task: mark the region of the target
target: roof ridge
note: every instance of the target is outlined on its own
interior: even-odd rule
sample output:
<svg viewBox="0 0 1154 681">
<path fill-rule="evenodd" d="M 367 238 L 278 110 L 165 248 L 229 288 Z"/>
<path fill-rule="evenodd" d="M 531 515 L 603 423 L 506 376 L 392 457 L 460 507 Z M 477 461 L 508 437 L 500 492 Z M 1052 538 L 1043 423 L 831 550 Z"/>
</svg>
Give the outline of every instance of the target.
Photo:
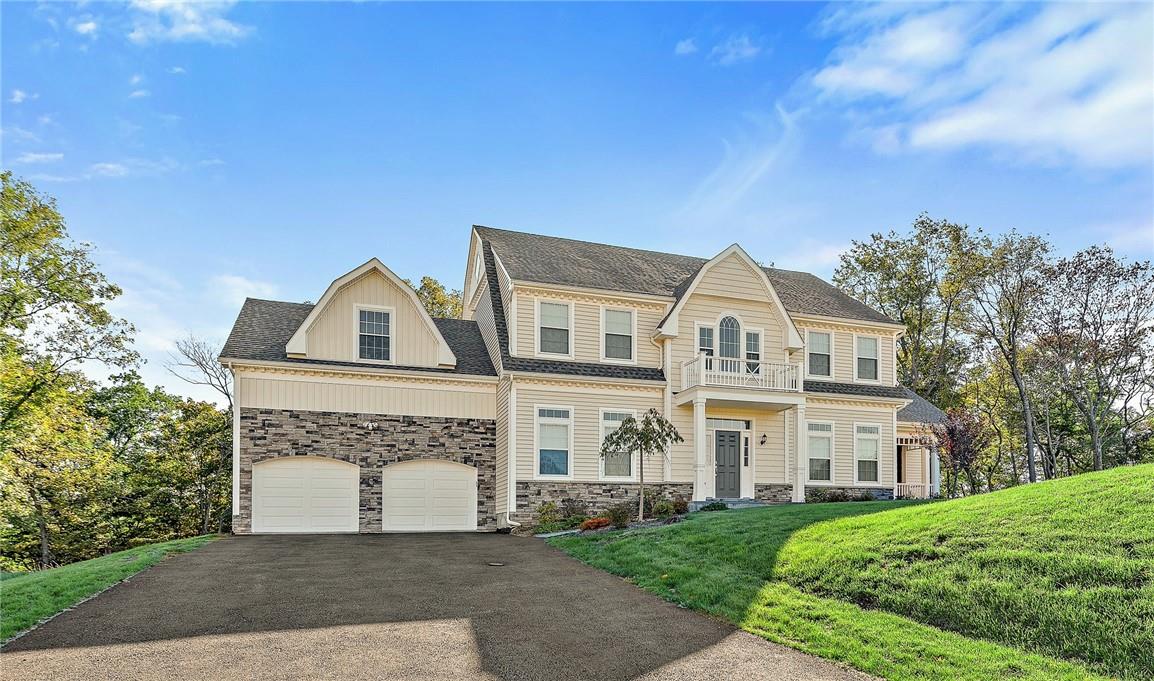
<svg viewBox="0 0 1154 681">
<path fill-rule="evenodd" d="M 534 237 L 555 239 L 572 243 L 619 249 L 645 253 L 689 259 L 707 262 L 709 258 L 665 251 L 612 244 L 601 242 L 525 231 L 474 224 L 473 228 L 518 235 L 525 235 Z"/>
</svg>

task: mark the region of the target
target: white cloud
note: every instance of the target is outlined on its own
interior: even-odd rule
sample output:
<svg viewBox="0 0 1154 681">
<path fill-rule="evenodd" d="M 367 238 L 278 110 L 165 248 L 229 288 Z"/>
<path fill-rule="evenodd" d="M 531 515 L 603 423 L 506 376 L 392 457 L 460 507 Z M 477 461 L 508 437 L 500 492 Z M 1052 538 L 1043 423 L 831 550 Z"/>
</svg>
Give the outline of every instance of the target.
<svg viewBox="0 0 1154 681">
<path fill-rule="evenodd" d="M 129 170 L 127 166 L 121 163 L 105 162 L 97 163 L 90 166 L 90 171 L 93 175 L 101 177 L 123 177 L 129 174 Z"/>
<path fill-rule="evenodd" d="M 88 15 L 70 20 L 69 24 L 73 31 L 84 36 L 95 36 L 99 29 L 99 25 L 97 21 Z"/>
<path fill-rule="evenodd" d="M 40 153 L 28 152 L 20 155 L 14 162 L 21 164 L 36 164 L 57 162 L 63 159 L 63 153 Z"/>
<path fill-rule="evenodd" d="M 174 75 L 181 75 L 187 73 L 186 68 L 179 66 L 174 66 L 167 69 L 167 73 Z"/>
<path fill-rule="evenodd" d="M 687 38 L 680 41 L 675 45 L 674 54 L 681 56 L 688 55 L 698 52 L 699 49 L 693 38 Z"/>
<path fill-rule="evenodd" d="M 733 36 L 713 47 L 710 53 L 710 59 L 721 65 L 727 66 L 753 59 L 762 51 L 761 47 L 753 43 L 747 34 Z"/>
<path fill-rule="evenodd" d="M 870 139 L 869 129 L 879 131 L 882 150 L 948 150 L 980 145 L 1029 162 L 1079 164 L 1091 167 L 1118 167 L 1150 163 L 1154 147 L 1149 125 L 1154 118 L 1154 60 L 1136 57 L 1154 52 L 1154 10 L 1150 4 L 1099 3 L 1082 5 L 1063 3 L 1005 8 L 974 4 L 939 6 L 864 7 L 861 11 L 838 9 L 825 26 L 842 39 L 826 66 L 812 78 L 829 103 L 847 106 L 864 119 L 858 134 Z"/>
<path fill-rule="evenodd" d="M 138 89 L 133 91 L 127 96 L 130 98 L 145 98 L 150 96 L 151 92 L 146 89 Z"/>
<path fill-rule="evenodd" d="M 16 141 L 36 143 L 40 141 L 39 136 L 28 130 L 15 126 L 0 128 L 0 137 L 7 138 Z"/>
<path fill-rule="evenodd" d="M 40 94 L 34 93 L 29 93 L 20 89 L 13 89 L 9 101 L 14 104 L 20 104 L 26 101 L 37 100 Z"/>
<path fill-rule="evenodd" d="M 143 81 L 143 76 L 139 74 L 133 74 L 129 80 L 129 85 L 137 85 Z"/>
<path fill-rule="evenodd" d="M 212 157 L 200 160 L 197 164 L 202 167 L 209 167 L 220 166 L 225 165 L 225 161 L 219 158 Z"/>
<path fill-rule="evenodd" d="M 212 298 L 235 308 L 239 308 L 247 297 L 262 298 L 269 298 L 277 295 L 278 288 L 274 284 L 254 280 L 238 275 L 225 274 L 212 277 L 209 282 L 209 290 Z"/>
<path fill-rule="evenodd" d="M 236 5 L 235 1 L 153 0 L 131 0 L 133 30 L 127 35 L 131 41 L 139 43 L 166 42 L 206 42 L 220 44 L 234 43 L 248 35 L 252 28 L 228 20 L 225 16 Z"/>
</svg>

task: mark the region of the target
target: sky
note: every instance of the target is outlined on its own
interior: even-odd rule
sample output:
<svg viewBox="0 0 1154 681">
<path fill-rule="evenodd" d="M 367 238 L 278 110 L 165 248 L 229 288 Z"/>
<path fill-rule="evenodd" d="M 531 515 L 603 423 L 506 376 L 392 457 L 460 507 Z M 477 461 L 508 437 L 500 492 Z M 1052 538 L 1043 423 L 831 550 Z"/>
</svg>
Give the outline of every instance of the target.
<svg viewBox="0 0 1154 681">
<path fill-rule="evenodd" d="M 433 276 L 456 289 L 463 283 L 470 224 L 480 224 L 707 257 L 737 241 L 760 261 L 830 277 L 842 250 L 873 233 L 907 228 L 920 212 L 1000 233 L 1011 229 L 1048 235 L 1062 254 L 1102 242 L 1135 259 L 1154 257 L 1154 4 L 1041 4 L 441 4 L 132 1 L 125 3 L 0 3 L 0 163 L 56 199 L 74 239 L 92 243 L 101 269 L 125 291 L 112 308 L 135 325 L 145 380 L 194 397 L 213 397 L 166 374 L 163 364 L 177 339 L 190 333 L 223 342 L 245 296 L 315 301 L 334 278 L 375 256 L 403 277 Z"/>
</svg>

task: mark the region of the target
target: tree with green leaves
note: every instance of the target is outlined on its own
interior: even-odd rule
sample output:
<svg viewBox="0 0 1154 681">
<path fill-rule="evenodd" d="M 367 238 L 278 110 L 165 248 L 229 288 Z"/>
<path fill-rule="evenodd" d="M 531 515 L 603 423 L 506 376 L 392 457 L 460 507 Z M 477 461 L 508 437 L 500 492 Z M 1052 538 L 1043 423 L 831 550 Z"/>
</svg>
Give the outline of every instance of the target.
<svg viewBox="0 0 1154 681">
<path fill-rule="evenodd" d="M 459 319 L 463 311 L 462 292 L 454 289 L 449 289 L 436 279 L 429 276 L 423 276 L 419 286 L 414 286 L 410 280 L 403 280 L 416 291 L 418 298 L 431 317 Z"/>
<path fill-rule="evenodd" d="M 638 516 L 639 520 L 644 520 L 644 475 L 645 461 L 653 455 L 666 452 L 671 444 L 680 443 L 684 441 L 674 426 L 655 409 L 651 407 L 639 421 L 632 415 L 623 420 L 618 427 L 604 439 L 600 452 L 601 457 L 638 454 L 638 466 L 639 498 Z"/>
</svg>

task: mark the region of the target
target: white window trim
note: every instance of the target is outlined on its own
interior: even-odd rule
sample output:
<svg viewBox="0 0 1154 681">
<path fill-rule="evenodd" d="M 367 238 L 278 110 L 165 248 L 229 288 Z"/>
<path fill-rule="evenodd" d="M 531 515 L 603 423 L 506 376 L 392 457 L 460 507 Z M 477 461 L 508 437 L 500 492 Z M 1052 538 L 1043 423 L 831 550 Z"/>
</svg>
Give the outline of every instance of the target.
<svg viewBox="0 0 1154 681">
<path fill-rule="evenodd" d="M 694 321 L 694 332 L 693 345 L 694 351 L 693 356 L 697 356 L 701 354 L 700 343 L 700 338 L 699 329 L 706 328 L 713 330 L 713 349 L 712 347 L 713 356 L 717 357 L 717 327 L 697 321 Z"/>
<path fill-rule="evenodd" d="M 765 339 L 765 334 L 763 328 L 743 327 L 741 334 L 742 352 L 742 359 L 748 363 L 747 335 L 750 333 L 754 333 L 758 334 L 758 351 L 759 359 L 757 360 L 759 366 L 766 363 L 764 347 Z"/>
<path fill-rule="evenodd" d="M 544 358 L 558 358 L 571 360 L 574 358 L 575 344 L 574 312 L 575 302 L 567 300 L 538 297 L 534 299 L 534 356 Z M 569 350 L 568 354 L 543 352 L 540 345 L 541 340 L 540 335 L 541 326 L 540 321 L 540 307 L 542 303 L 565 305 L 568 307 L 569 339 L 568 346 Z"/>
<path fill-rule="evenodd" d="M 607 363 L 629 365 L 637 365 L 637 311 L 632 308 L 602 304 L 600 308 L 599 321 L 599 331 L 600 361 Z M 628 312 L 631 318 L 631 359 L 627 360 L 615 358 L 607 358 L 605 352 L 606 320 L 606 312 L 610 310 Z"/>
<path fill-rule="evenodd" d="M 833 381 L 835 374 L 835 359 L 834 350 L 835 344 L 834 331 L 830 330 L 812 329 L 806 329 L 805 336 L 806 347 L 804 361 L 805 359 L 805 377 L 809 379 L 829 381 Z M 829 375 L 815 375 L 810 373 L 809 366 L 810 344 L 809 337 L 810 333 L 819 333 L 829 335 L 829 360 L 830 371 Z M 856 372 L 856 361 L 855 363 L 855 374 Z"/>
<path fill-rule="evenodd" d="M 853 333 L 853 373 L 855 382 L 880 384 L 882 373 L 881 361 L 882 349 L 881 336 L 873 334 L 865 334 Z M 874 338 L 877 343 L 877 355 L 875 359 L 877 363 L 877 379 L 866 379 L 859 377 L 858 370 L 858 338 Z"/>
<path fill-rule="evenodd" d="M 739 352 L 738 357 L 725 359 L 739 359 L 744 360 L 745 352 L 745 332 L 747 328 L 746 324 L 741 316 L 735 312 L 727 311 L 720 314 L 717 318 L 712 328 L 714 329 L 714 357 L 721 357 L 720 352 L 720 322 L 727 317 L 731 317 L 737 321 L 738 325 L 738 338 Z"/>
<path fill-rule="evenodd" d="M 353 350 L 352 355 L 357 362 L 379 365 L 395 365 L 398 352 L 396 341 L 396 316 L 394 308 L 386 306 L 356 303 L 354 307 L 353 322 L 355 332 L 353 338 Z M 360 357 L 360 349 L 359 342 L 360 330 L 359 313 L 363 310 L 368 311 L 385 312 L 389 314 L 389 360 L 364 359 Z"/>
<path fill-rule="evenodd" d="M 855 422 L 853 424 L 853 433 L 854 469 L 853 473 L 855 486 L 864 484 L 874 486 L 878 486 L 882 485 L 882 472 L 881 463 L 883 454 L 881 446 L 884 430 L 882 424 L 873 422 Z M 877 441 L 877 460 L 878 479 L 875 481 L 863 481 L 859 479 L 858 472 L 858 444 L 859 438 L 875 438 Z M 877 435 L 859 435 L 858 430 L 858 426 L 875 427 L 879 430 Z"/>
<path fill-rule="evenodd" d="M 567 406 L 544 404 L 534 404 L 532 413 L 534 426 L 533 466 L 534 478 L 540 480 L 572 480 L 574 476 L 574 432 L 575 412 L 572 407 Z M 569 419 L 551 418 L 544 418 L 545 423 L 553 423 L 558 424 L 565 423 L 568 427 L 568 475 L 557 475 L 541 474 L 540 469 L 540 449 L 539 438 L 540 426 L 543 420 L 538 413 L 542 409 L 567 410 L 569 414 Z"/>
<path fill-rule="evenodd" d="M 830 441 L 830 454 L 829 458 L 830 464 L 830 480 L 815 480 L 810 477 L 812 469 L 809 465 L 808 459 L 806 462 L 807 468 L 807 479 L 806 484 L 816 486 L 834 486 L 836 483 L 836 471 L 835 467 L 836 447 L 836 424 L 834 421 L 815 419 L 806 419 L 807 459 L 812 457 L 808 444 L 809 433 L 808 426 L 811 423 L 821 424 L 830 426 L 830 432 L 827 434 Z M 825 435 L 817 434 L 818 437 L 825 437 Z"/>
<path fill-rule="evenodd" d="M 600 437 L 598 443 L 598 449 L 597 453 L 599 461 L 599 480 L 625 482 L 634 482 L 637 480 L 638 468 L 640 464 L 639 456 L 636 451 L 631 454 L 631 476 L 607 476 L 604 471 L 605 458 L 600 453 L 600 445 L 604 440 L 606 436 L 604 415 L 607 413 L 626 413 L 636 419 L 636 410 L 628 409 L 601 408 L 598 412 Z"/>
</svg>

